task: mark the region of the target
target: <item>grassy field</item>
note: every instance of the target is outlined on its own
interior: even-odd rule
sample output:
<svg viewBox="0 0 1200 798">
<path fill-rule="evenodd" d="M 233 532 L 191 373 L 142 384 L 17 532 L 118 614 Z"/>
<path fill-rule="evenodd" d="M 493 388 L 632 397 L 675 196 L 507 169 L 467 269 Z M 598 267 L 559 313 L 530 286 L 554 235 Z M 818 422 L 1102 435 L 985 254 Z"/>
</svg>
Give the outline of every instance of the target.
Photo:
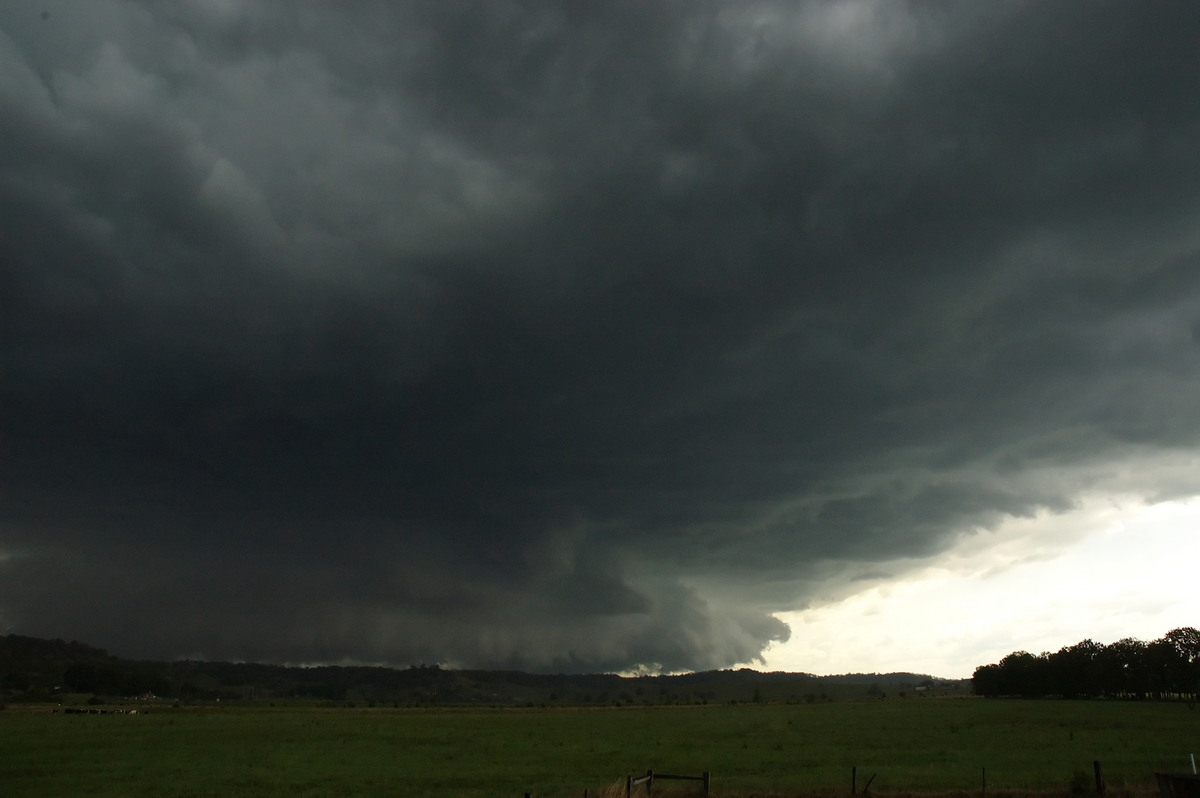
<svg viewBox="0 0 1200 798">
<path fill-rule="evenodd" d="M 1109 788 L 1150 791 L 1155 771 L 1185 771 L 1190 751 L 1200 753 L 1200 713 L 1187 704 L 891 698 L 885 700 L 805 704 L 601 709 L 476 709 L 160 708 L 140 715 L 67 715 L 40 708 L 12 708 L 0 713 L 0 793 L 6 796 L 473 796 L 580 796 L 646 770 L 690 774 L 711 771 L 714 793 L 723 795 L 849 793 L 851 767 L 857 766 L 859 789 L 874 774 L 872 793 L 980 791 L 985 767 L 987 791 L 1069 789 L 1073 777 L 1090 786 L 1093 759 L 1102 761 Z"/>
</svg>

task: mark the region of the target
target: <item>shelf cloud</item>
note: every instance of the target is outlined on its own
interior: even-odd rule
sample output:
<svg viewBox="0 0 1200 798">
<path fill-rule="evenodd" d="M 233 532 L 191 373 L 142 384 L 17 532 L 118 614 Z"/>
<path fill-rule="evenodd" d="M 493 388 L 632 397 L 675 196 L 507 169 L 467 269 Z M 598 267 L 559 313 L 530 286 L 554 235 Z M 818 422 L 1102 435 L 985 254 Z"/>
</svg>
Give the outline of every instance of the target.
<svg viewBox="0 0 1200 798">
<path fill-rule="evenodd" d="M 428 662 L 557 671 L 718 668 L 752 661 L 793 633 L 776 615 L 893 575 L 1009 518 L 1069 510 L 1088 490 L 1126 491 L 1153 502 L 1200 493 L 1195 461 L 1200 431 L 1200 190 L 1200 6 L 1127 3 L 704 3 L 190 2 L 13 0 L 0 13 L 0 630 L 85 640 L 127 656 L 224 658 L 286 662 Z"/>
</svg>

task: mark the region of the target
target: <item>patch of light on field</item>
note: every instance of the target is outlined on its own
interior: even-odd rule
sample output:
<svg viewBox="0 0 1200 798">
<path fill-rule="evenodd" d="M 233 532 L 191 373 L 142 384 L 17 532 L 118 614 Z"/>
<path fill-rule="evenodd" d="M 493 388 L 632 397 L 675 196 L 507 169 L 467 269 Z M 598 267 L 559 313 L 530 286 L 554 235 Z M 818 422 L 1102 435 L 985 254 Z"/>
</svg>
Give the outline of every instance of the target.
<svg viewBox="0 0 1200 798">
<path fill-rule="evenodd" d="M 1175 627 L 1200 625 L 1200 592 L 1193 587 L 1200 523 L 1200 499 L 1146 505 L 1094 497 L 1069 513 L 1011 520 L 994 530 L 965 537 L 954 549 L 927 562 L 902 564 L 900 578 L 875 583 L 843 600 L 797 612 L 778 614 L 792 629 L 791 641 L 766 651 L 766 669 L 818 673 L 912 671 L 950 678 L 969 678 L 976 666 L 994 662 L 1015 650 L 1052 651 L 1087 638 L 1106 644 L 1128 636 L 1152 641 Z"/>
</svg>

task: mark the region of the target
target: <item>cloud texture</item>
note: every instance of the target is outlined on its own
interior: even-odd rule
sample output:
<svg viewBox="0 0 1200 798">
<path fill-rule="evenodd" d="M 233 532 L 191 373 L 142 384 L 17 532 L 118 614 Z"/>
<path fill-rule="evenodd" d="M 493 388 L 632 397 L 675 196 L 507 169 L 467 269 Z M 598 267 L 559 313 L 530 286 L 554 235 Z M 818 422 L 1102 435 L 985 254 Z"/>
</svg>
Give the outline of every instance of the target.
<svg viewBox="0 0 1200 798">
<path fill-rule="evenodd" d="M 1200 391 L 1200 6 L 1138 3 L 734 3 L 382 2 L 15 0 L 0 7 L 0 468 L 0 624 L 19 633 L 74 637 L 132 656 L 196 656 L 284 661 L 441 662 L 547 670 L 722 667 L 751 660 L 790 631 L 771 614 L 836 597 L 1008 517 L 1066 508 L 1096 486 L 1159 498 L 1195 494 Z"/>
</svg>

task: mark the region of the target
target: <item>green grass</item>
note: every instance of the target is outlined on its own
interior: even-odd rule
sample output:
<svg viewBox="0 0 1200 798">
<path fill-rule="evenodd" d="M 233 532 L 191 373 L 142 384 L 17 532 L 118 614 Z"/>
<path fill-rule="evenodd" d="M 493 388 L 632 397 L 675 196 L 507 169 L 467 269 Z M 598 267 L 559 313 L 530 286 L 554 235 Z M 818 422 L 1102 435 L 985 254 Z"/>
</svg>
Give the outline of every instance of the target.
<svg viewBox="0 0 1200 798">
<path fill-rule="evenodd" d="M 689 774 L 712 771 L 714 791 L 727 794 L 849 792 L 851 766 L 857 766 L 860 789 L 874 773 L 873 793 L 979 791 L 984 767 L 989 790 L 1066 790 L 1077 771 L 1090 781 L 1093 759 L 1102 761 L 1110 788 L 1151 789 L 1154 771 L 1185 771 L 1188 753 L 1200 750 L 1200 713 L 1185 704 L 1104 702 L 907 699 L 811 704 L 601 709 L 471 709 L 163 708 L 144 715 L 68 715 L 12 708 L 0 713 L 0 793 L 9 796 L 479 796 L 578 796 L 648 769 Z"/>
</svg>

